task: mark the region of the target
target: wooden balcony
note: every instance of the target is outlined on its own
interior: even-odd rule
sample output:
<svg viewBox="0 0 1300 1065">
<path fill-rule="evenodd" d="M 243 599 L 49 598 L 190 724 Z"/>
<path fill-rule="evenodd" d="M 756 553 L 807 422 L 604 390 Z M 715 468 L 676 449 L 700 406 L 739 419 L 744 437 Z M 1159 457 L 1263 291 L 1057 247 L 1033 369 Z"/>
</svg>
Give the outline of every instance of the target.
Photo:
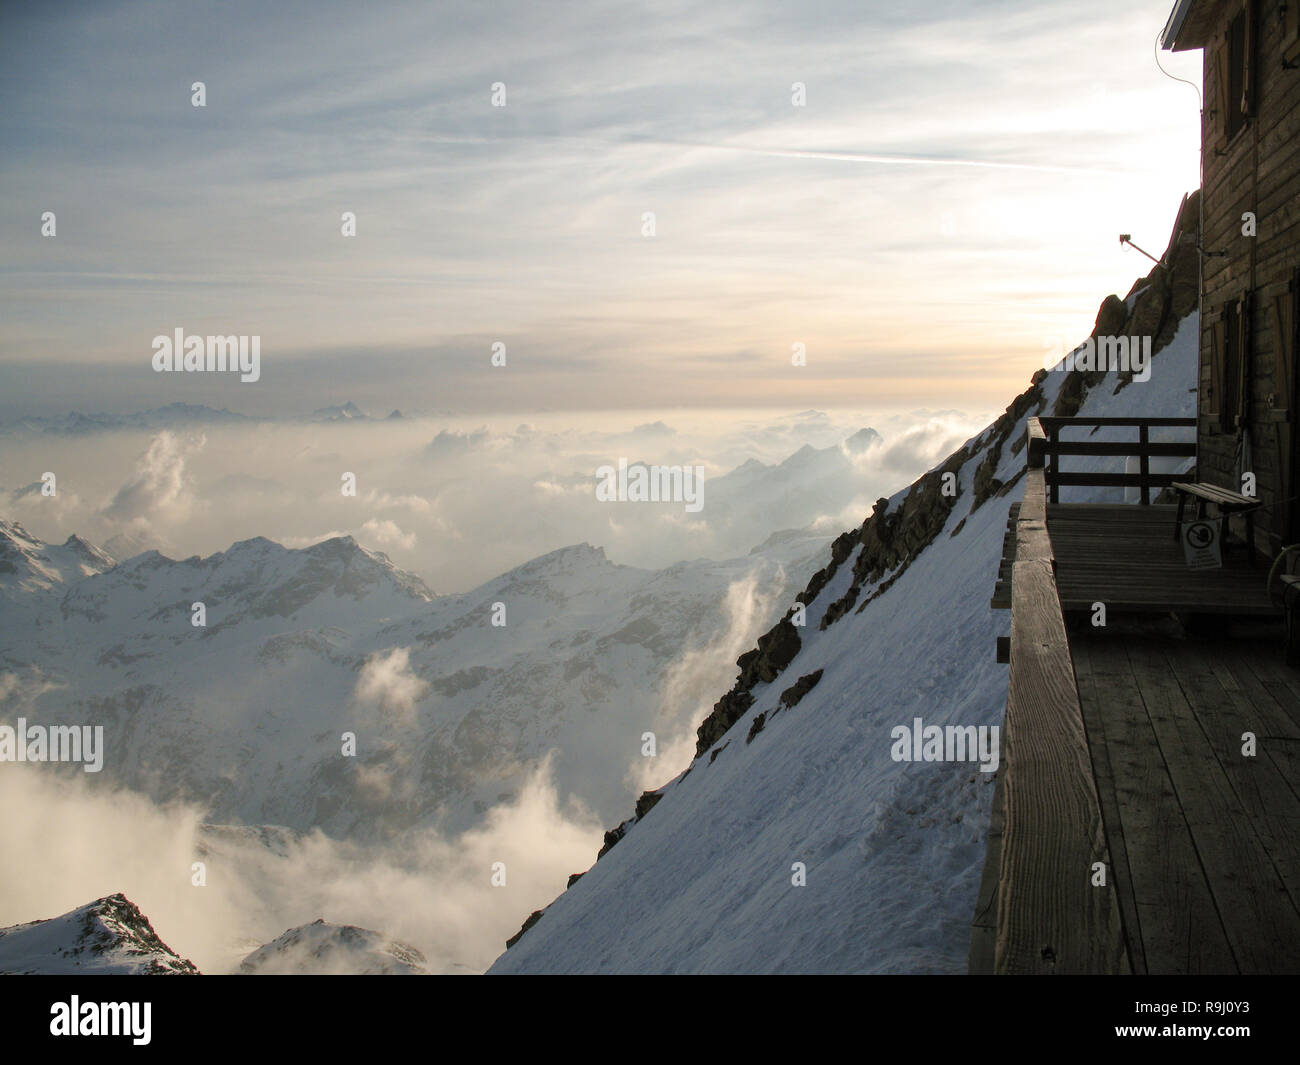
<svg viewBox="0 0 1300 1065">
<path fill-rule="evenodd" d="M 1084 453 L 1073 440 L 1060 452 L 1060 431 L 1030 420 L 1024 500 L 1012 515 L 995 600 L 1011 607 L 1010 670 L 1001 769 L 995 790 L 985 870 L 973 925 L 970 964 L 972 973 L 1247 973 L 1300 971 L 1300 673 L 1284 665 L 1283 625 L 1265 590 L 1266 568 L 1251 568 L 1244 557 L 1221 570 L 1188 570 L 1174 535 L 1174 509 L 1150 504 L 1053 504 L 1049 457 Z M 1167 477 L 1140 461 L 1134 473 L 1057 476 L 1056 485 L 1105 484 L 1139 488 L 1143 500 Z M 1130 419 L 1139 436 L 1129 448 L 1149 446 L 1151 424 Z M 1106 625 L 1092 625 L 1096 603 L 1106 604 Z M 1108 441 L 1100 454 L 1123 455 Z"/>
<path fill-rule="evenodd" d="M 1182 474 L 1151 471 L 1151 457 L 1194 457 L 1194 443 L 1151 442 L 1151 428 L 1195 428 L 1195 419 L 1077 419 L 1030 419 L 1026 451 L 1029 471 L 1042 471 L 1043 521 L 1050 532 L 1051 555 L 1057 589 L 1064 612 L 1091 611 L 1096 603 L 1105 603 L 1108 613 L 1166 613 L 1280 616 L 1280 609 L 1270 602 L 1265 585 L 1266 570 L 1253 568 L 1244 550 L 1226 556 L 1223 569 L 1189 570 L 1176 536 L 1176 506 L 1151 504 L 1151 492 L 1181 480 Z M 1061 486 L 1096 486 L 1138 489 L 1137 503 L 1059 503 Z M 1131 473 L 1070 472 L 1060 468 L 1062 456 L 1133 456 L 1139 468 Z M 1000 609 L 1012 606 L 1011 566 L 1014 555 L 1014 527 L 1024 505 L 1013 507 L 1004 548 L 1004 559 L 991 605 Z M 1138 438 L 1132 442 L 1061 440 L 1062 431 L 1131 427 Z M 1027 487 L 1026 504 L 1035 497 Z"/>
</svg>

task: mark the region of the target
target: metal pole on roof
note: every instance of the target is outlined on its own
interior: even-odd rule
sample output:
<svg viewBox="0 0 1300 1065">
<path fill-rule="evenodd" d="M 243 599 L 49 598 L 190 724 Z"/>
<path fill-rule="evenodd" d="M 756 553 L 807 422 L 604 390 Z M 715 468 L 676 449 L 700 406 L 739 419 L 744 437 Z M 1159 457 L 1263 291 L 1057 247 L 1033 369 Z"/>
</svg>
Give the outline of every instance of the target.
<svg viewBox="0 0 1300 1065">
<path fill-rule="evenodd" d="M 1162 261 L 1143 249 L 1132 242 L 1130 234 L 1121 234 L 1118 239 L 1122 245 L 1126 244 L 1132 247 L 1159 265 Z"/>
</svg>

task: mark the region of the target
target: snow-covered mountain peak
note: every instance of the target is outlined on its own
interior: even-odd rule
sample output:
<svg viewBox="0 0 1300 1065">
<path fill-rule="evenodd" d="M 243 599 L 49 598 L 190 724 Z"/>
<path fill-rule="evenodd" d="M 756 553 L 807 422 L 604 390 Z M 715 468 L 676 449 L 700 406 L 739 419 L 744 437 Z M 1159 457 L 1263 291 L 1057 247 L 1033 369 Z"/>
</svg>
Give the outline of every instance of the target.
<svg viewBox="0 0 1300 1065">
<path fill-rule="evenodd" d="M 57 589 L 61 591 L 84 578 L 113 568 L 117 564 L 111 556 L 77 536 L 71 536 L 61 545 L 46 544 L 17 522 L 0 519 L 0 593 L 46 592 Z"/>
<path fill-rule="evenodd" d="M 860 454 L 883 441 L 882 437 L 874 428 L 864 427 L 853 434 L 844 441 L 844 449 L 850 454 Z"/>
<path fill-rule="evenodd" d="M 603 548 L 584 543 L 564 547 L 537 557 L 509 572 L 502 578 L 535 578 L 547 575 L 568 575 L 596 569 L 619 567 L 609 561 Z"/>
<path fill-rule="evenodd" d="M 197 975 L 199 970 L 192 963 L 176 954 L 159 938 L 146 916 L 121 893 L 104 897 L 60 916 L 0 929 L 0 974 Z"/>
<path fill-rule="evenodd" d="M 333 422 L 342 421 L 367 420 L 368 415 L 350 400 L 341 405 L 322 408 L 315 411 L 310 416 L 313 421 L 329 421 Z"/>
<path fill-rule="evenodd" d="M 349 925 L 336 925 L 318 919 L 312 923 L 289 929 L 274 940 L 247 955 L 240 964 L 240 973 L 260 975 L 288 974 L 301 975 L 425 975 L 429 973 L 424 956 L 416 949 L 377 932 Z"/>
<path fill-rule="evenodd" d="M 116 560 L 106 551 L 97 547 L 77 534 L 71 534 L 62 546 L 69 551 L 84 559 L 94 572 L 101 572 L 116 564 Z"/>
</svg>

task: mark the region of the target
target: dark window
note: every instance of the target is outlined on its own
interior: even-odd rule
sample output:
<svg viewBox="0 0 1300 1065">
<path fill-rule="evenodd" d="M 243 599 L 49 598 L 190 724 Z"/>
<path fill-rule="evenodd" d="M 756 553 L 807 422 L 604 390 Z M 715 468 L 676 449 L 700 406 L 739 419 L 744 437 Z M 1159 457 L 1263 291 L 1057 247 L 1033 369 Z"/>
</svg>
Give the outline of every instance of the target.
<svg viewBox="0 0 1300 1065">
<path fill-rule="evenodd" d="M 1251 360 L 1253 356 L 1253 292 L 1247 291 L 1237 300 L 1225 304 L 1223 308 L 1223 340 L 1219 405 L 1220 427 L 1223 432 L 1235 432 L 1247 423 L 1250 410 Z"/>
</svg>

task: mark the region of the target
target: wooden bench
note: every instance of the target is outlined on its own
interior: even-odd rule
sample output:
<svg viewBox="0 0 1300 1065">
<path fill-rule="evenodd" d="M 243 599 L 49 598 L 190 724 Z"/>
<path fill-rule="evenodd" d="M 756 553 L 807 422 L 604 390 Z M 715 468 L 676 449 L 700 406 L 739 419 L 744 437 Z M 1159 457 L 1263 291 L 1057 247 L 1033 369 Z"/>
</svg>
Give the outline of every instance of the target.
<svg viewBox="0 0 1300 1065">
<path fill-rule="evenodd" d="M 1200 482 L 1176 482 L 1169 485 L 1178 495 L 1178 505 L 1174 535 L 1175 540 L 1180 539 L 1185 507 L 1189 499 L 1196 500 L 1197 518 L 1204 518 L 1207 504 L 1213 504 L 1225 518 L 1235 513 L 1243 515 L 1245 523 L 1245 544 L 1251 564 L 1254 565 L 1254 540 L 1253 511 L 1262 505 L 1260 500 L 1219 486 Z"/>
</svg>

